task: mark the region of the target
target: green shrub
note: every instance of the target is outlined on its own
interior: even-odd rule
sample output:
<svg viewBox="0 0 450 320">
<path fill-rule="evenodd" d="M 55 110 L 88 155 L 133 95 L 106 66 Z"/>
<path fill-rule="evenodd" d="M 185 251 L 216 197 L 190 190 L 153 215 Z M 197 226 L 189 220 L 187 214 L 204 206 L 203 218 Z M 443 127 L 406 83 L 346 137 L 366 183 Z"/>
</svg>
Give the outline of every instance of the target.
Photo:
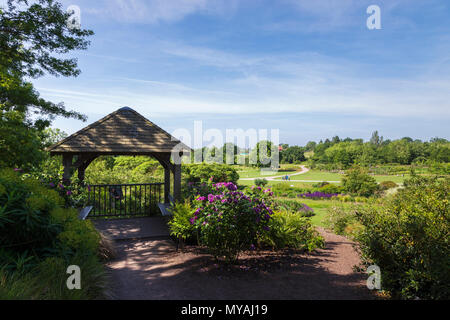
<svg viewBox="0 0 450 320">
<path fill-rule="evenodd" d="M 333 206 L 327 209 L 327 215 L 325 219 L 325 223 L 327 227 L 331 229 L 335 233 L 340 235 L 351 236 L 355 236 L 357 232 L 361 230 L 361 225 L 357 219 L 356 208 L 345 208 L 342 206 Z"/>
<path fill-rule="evenodd" d="M 40 256 L 48 254 L 54 246 L 55 239 L 62 230 L 62 226 L 52 222 L 50 212 L 64 203 L 55 191 L 49 190 L 39 185 L 37 181 L 30 179 L 22 180 L 19 174 L 11 170 L 0 170 L 0 247 L 1 249 L 0 254 L 6 257 L 18 257 L 33 251 L 36 255 Z"/>
<path fill-rule="evenodd" d="M 378 189 L 378 185 L 375 179 L 369 175 L 368 175 L 366 170 L 359 167 L 355 167 L 347 171 L 346 175 L 343 177 L 342 182 L 345 191 L 352 194 L 352 195 L 369 197 L 375 194 Z"/>
<path fill-rule="evenodd" d="M 411 180 L 405 181 L 405 187 L 392 197 L 382 206 L 371 206 L 361 213 L 360 220 L 364 227 L 363 232 L 358 236 L 364 261 L 369 264 L 376 264 L 381 268 L 383 289 L 389 291 L 394 298 L 411 299 L 450 299 L 450 223 L 450 207 L 449 202 L 450 178 L 425 178 L 414 176 Z"/>
<path fill-rule="evenodd" d="M 30 299 L 46 299 L 97 298 L 99 293 L 96 288 L 104 287 L 99 281 L 103 279 L 105 274 L 99 258 L 99 248 L 100 236 L 90 221 L 80 221 L 76 209 L 63 209 L 64 201 L 56 191 L 45 188 L 36 180 L 29 178 L 25 178 L 12 170 L 0 170 L 0 284 L 0 298 L 11 299 L 19 298 Z M 70 292 L 62 281 L 67 279 L 66 269 L 70 265 L 77 265 L 82 268 L 84 285 L 86 289 L 76 292 Z"/>
<path fill-rule="evenodd" d="M 311 217 L 315 215 L 314 210 L 305 204 L 302 203 L 294 200 L 275 200 L 274 203 L 274 209 L 277 210 L 283 210 L 293 212 L 291 213 L 296 213 L 304 217 Z"/>
<path fill-rule="evenodd" d="M 256 179 L 254 182 L 256 186 L 263 187 L 264 187 L 268 184 L 268 180 L 266 179 Z"/>
<path fill-rule="evenodd" d="M 324 243 L 323 238 L 319 236 L 312 226 L 309 219 L 301 216 L 300 214 L 294 214 L 287 211 L 279 211 L 274 213 L 269 223 L 270 231 L 263 236 L 261 240 L 262 244 L 271 246 L 275 249 L 284 249 L 286 248 L 301 249 L 309 251 L 313 251 L 317 248 L 323 247 Z"/>
<path fill-rule="evenodd" d="M 391 181 L 382 181 L 379 186 L 380 190 L 385 191 L 390 189 L 397 188 L 398 186 L 395 182 Z"/>
<path fill-rule="evenodd" d="M 328 182 L 319 182 L 321 183 L 316 183 L 312 185 L 314 187 L 312 188 L 317 188 L 319 189 L 328 185 L 330 185 L 330 183 Z"/>
<path fill-rule="evenodd" d="M 206 183 L 211 180 L 211 181 L 216 183 L 227 182 L 233 182 L 235 185 L 239 179 L 239 175 L 234 168 L 228 165 L 212 163 L 212 164 L 201 163 L 203 164 L 192 164 L 183 166 L 183 173 L 186 177 L 186 182 L 201 183 Z"/>
<path fill-rule="evenodd" d="M 195 230 L 193 225 L 194 211 L 189 202 L 184 203 L 179 203 L 175 204 L 171 211 L 173 215 L 169 223 L 170 234 L 176 238 L 181 239 L 185 241 L 193 237 Z"/>
<path fill-rule="evenodd" d="M 343 187 L 336 185 L 332 184 L 328 184 L 319 188 L 318 191 L 321 192 L 329 194 L 339 194 L 343 192 Z"/>
<path fill-rule="evenodd" d="M 283 197 L 296 198 L 298 194 L 302 193 L 306 190 L 304 189 L 295 187 L 291 187 L 288 183 L 281 183 L 277 184 L 274 184 L 271 188 L 275 195 L 279 197 Z"/>
</svg>

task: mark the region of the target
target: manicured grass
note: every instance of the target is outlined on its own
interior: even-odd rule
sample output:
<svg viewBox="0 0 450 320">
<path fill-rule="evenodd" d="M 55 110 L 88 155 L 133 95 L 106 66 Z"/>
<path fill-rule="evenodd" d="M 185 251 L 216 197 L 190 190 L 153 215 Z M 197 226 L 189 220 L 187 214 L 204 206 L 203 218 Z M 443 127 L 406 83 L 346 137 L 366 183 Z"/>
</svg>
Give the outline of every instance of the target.
<svg viewBox="0 0 450 320">
<path fill-rule="evenodd" d="M 301 167 L 298 165 L 281 165 L 281 169 L 277 171 L 263 171 L 258 168 L 254 168 L 239 166 L 234 167 L 241 179 L 250 178 L 260 178 L 278 176 L 287 175 L 295 173 L 301 170 Z"/>
<path fill-rule="evenodd" d="M 373 176 L 376 180 L 378 182 L 388 181 L 392 181 L 398 184 L 403 184 L 403 183 L 405 180 L 410 178 L 410 175 L 401 176 L 391 175 L 382 175 L 378 176 Z"/>
<path fill-rule="evenodd" d="M 355 205 L 355 203 L 346 203 L 338 201 L 330 200 L 317 200 L 303 199 L 281 198 L 281 197 L 277 199 L 296 201 L 307 205 L 313 209 L 315 214 L 311 219 L 311 223 L 315 226 L 322 227 L 327 227 L 324 220 L 328 213 L 328 208 L 335 206 L 341 206 L 350 208 L 350 207 Z"/>
<path fill-rule="evenodd" d="M 316 184 L 313 182 L 297 182 L 287 181 L 276 180 L 272 181 L 268 181 L 267 189 L 274 185 L 279 184 L 284 184 L 286 183 L 295 187 L 302 188 L 312 188 L 313 184 Z M 238 183 L 240 185 L 247 186 L 251 186 L 255 185 L 255 182 L 250 180 L 239 180 Z"/>
<path fill-rule="evenodd" d="M 321 171 L 312 170 L 302 175 L 295 176 L 290 179 L 295 180 L 303 180 L 322 181 L 341 181 L 342 175 L 337 173 L 333 173 Z"/>
</svg>

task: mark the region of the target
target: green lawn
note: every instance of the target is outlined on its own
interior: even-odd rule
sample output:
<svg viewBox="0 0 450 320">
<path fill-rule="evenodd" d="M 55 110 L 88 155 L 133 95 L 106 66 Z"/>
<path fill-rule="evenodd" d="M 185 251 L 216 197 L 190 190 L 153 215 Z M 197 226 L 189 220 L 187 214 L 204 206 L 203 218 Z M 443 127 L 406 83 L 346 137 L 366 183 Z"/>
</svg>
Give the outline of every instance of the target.
<svg viewBox="0 0 450 320">
<path fill-rule="evenodd" d="M 342 206 L 350 208 L 352 206 L 356 204 L 352 203 L 345 203 L 337 201 L 329 200 L 317 200 L 301 199 L 281 198 L 277 199 L 289 200 L 293 200 L 307 205 L 313 209 L 315 214 L 311 219 L 312 224 L 315 226 L 326 227 L 324 220 L 328 213 L 327 209 L 333 206 Z"/>
<path fill-rule="evenodd" d="M 257 168 L 244 167 L 240 166 L 236 166 L 234 167 L 241 179 L 250 178 L 260 178 L 277 176 L 288 175 L 298 172 L 301 168 L 300 166 L 296 165 L 281 165 L 281 169 L 277 171 L 262 171 L 261 169 Z"/>
<path fill-rule="evenodd" d="M 322 171 L 311 170 L 305 174 L 300 175 L 291 177 L 292 180 L 315 181 L 341 181 L 343 176 L 341 174 Z M 400 184 L 404 183 L 404 180 L 409 178 L 409 175 L 402 176 L 390 175 L 377 175 L 373 176 L 377 182 L 390 181 Z"/>
</svg>

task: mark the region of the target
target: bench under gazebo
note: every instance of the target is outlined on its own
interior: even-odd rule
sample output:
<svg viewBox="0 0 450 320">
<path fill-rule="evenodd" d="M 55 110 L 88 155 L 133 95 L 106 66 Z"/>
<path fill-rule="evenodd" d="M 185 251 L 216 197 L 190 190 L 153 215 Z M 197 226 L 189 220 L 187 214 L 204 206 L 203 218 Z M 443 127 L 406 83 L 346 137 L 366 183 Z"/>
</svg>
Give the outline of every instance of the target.
<svg viewBox="0 0 450 320">
<path fill-rule="evenodd" d="M 155 197 L 163 214 L 165 210 L 173 201 L 181 200 L 181 157 L 191 152 L 190 148 L 174 137 L 129 107 L 123 107 L 52 146 L 48 150 L 52 156 L 62 155 L 64 168 L 63 181 L 65 185 L 70 184 L 72 175 L 77 171 L 80 182 L 84 181 L 86 168 L 99 156 L 148 156 L 157 159 L 164 169 L 164 183 L 116 185 L 106 185 L 88 186 L 90 193 L 89 197 L 93 207 L 94 216 L 111 216 L 118 217 L 122 216 L 145 215 L 149 213 L 146 207 L 147 197 Z M 173 197 L 171 193 L 171 174 L 173 178 Z M 135 202 L 139 194 L 140 203 Z"/>
</svg>

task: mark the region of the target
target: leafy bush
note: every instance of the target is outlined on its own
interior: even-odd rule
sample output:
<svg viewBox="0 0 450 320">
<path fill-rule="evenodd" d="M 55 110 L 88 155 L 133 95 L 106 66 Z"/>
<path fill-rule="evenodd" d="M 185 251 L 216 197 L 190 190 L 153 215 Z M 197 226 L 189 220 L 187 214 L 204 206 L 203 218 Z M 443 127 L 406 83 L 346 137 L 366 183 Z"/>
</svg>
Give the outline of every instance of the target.
<svg viewBox="0 0 450 320">
<path fill-rule="evenodd" d="M 282 210 L 289 211 L 293 213 L 296 213 L 304 217 L 311 217 L 315 215 L 314 210 L 305 204 L 301 203 L 297 201 L 287 200 L 275 200 L 274 203 L 274 209 L 278 210 Z"/>
<path fill-rule="evenodd" d="M 357 218 L 357 213 L 356 208 L 345 208 L 342 206 L 333 206 L 327 209 L 328 212 L 325 221 L 326 225 L 335 233 L 340 235 L 351 236 L 355 236 L 357 232 L 361 230 L 361 225 Z"/>
<path fill-rule="evenodd" d="M 263 244 L 268 245 L 276 249 L 283 249 L 287 248 L 300 249 L 311 251 L 324 246 L 324 239 L 320 237 L 312 226 L 310 220 L 298 214 L 294 214 L 287 211 L 278 211 L 273 214 L 269 224 L 270 231 L 264 234 L 261 240 Z"/>
<path fill-rule="evenodd" d="M 375 179 L 369 175 L 368 175 L 366 170 L 359 167 L 355 167 L 347 171 L 346 175 L 342 179 L 343 186 L 345 191 L 351 193 L 352 195 L 363 196 L 367 196 L 365 197 L 372 196 L 378 189 L 378 185 Z"/>
<path fill-rule="evenodd" d="M 201 163 L 203 164 L 192 164 L 183 166 L 183 173 L 186 177 L 186 182 L 199 183 L 206 183 L 211 180 L 211 181 L 216 183 L 227 182 L 233 182 L 235 185 L 239 179 L 239 175 L 234 168 L 228 165 L 212 163 L 212 164 Z"/>
<path fill-rule="evenodd" d="M 305 189 L 294 187 L 292 187 L 288 184 L 284 183 L 280 183 L 278 184 L 274 184 L 271 188 L 275 195 L 279 197 L 283 197 L 296 198 L 298 194 L 299 194 L 306 191 Z"/>
<path fill-rule="evenodd" d="M 76 209 L 63 209 L 64 201 L 55 190 L 50 190 L 42 186 L 37 180 L 23 177 L 16 172 L 4 169 L 0 171 L 0 281 L 6 286 L 0 289 L 0 297 L 11 298 L 22 298 L 16 295 L 22 292 L 24 298 L 47 298 L 52 299 L 76 297 L 70 294 L 66 286 L 54 279 L 67 278 L 66 270 L 61 265 L 68 266 L 74 264 L 87 267 L 83 271 L 83 277 L 84 281 L 94 280 L 98 275 L 101 279 L 104 275 L 103 267 L 98 256 L 100 236 L 90 221 L 79 221 Z M 85 298 L 96 298 L 98 292 L 91 289 L 98 284 L 97 283 L 85 283 L 86 291 L 79 292 Z M 45 261 L 56 267 L 61 273 L 52 275 L 46 272 L 48 265 L 42 266 Z M 30 285 L 30 290 L 26 290 L 25 285 Z"/>
<path fill-rule="evenodd" d="M 268 180 L 266 179 L 256 179 L 254 182 L 256 186 L 263 187 L 264 187 L 268 184 Z"/>
<path fill-rule="evenodd" d="M 30 179 L 22 180 L 19 174 L 11 170 L 0 170 L 0 255 L 11 257 L 12 260 L 29 252 L 34 252 L 39 256 L 45 255 L 49 254 L 54 246 L 54 240 L 62 230 L 62 226 L 52 222 L 50 212 L 54 209 L 64 204 L 62 200 L 55 191 L 49 190 L 39 185 L 37 181 Z"/>
<path fill-rule="evenodd" d="M 363 232 L 358 236 L 364 260 L 369 264 L 377 264 L 382 270 L 382 289 L 389 291 L 394 298 L 411 299 L 450 299 L 450 223 L 450 206 L 449 202 L 450 178 L 426 178 L 415 176 L 411 180 L 405 181 L 405 188 L 401 190 L 391 198 L 382 206 L 372 206 L 361 213 L 360 220 L 364 226 Z"/>
<path fill-rule="evenodd" d="M 332 184 L 328 184 L 321 187 L 317 190 L 323 193 L 330 194 L 339 194 L 343 192 L 344 190 L 344 188 L 340 186 Z"/>
<path fill-rule="evenodd" d="M 268 225 L 273 212 L 270 208 L 270 201 L 271 193 L 259 187 L 251 189 L 246 194 L 237 190 L 237 186 L 232 183 L 221 183 L 214 185 L 214 192 L 206 197 L 198 197 L 195 202 L 196 210 L 192 221 L 200 235 L 200 243 L 208 247 L 210 251 L 216 258 L 220 258 L 224 257 L 227 262 L 234 262 L 238 257 L 239 253 L 250 248 L 256 244 L 259 237 L 270 229 Z"/>
<path fill-rule="evenodd" d="M 171 210 L 173 216 L 169 222 L 169 228 L 172 236 L 176 237 L 177 239 L 181 239 L 185 241 L 193 236 L 195 229 L 192 223 L 194 216 L 194 211 L 189 202 L 183 203 L 176 203 Z"/>
<path fill-rule="evenodd" d="M 384 191 L 398 187 L 398 186 L 395 182 L 391 181 L 382 181 L 379 186 L 380 190 Z"/>
<path fill-rule="evenodd" d="M 326 193 L 318 191 L 310 193 L 312 192 L 310 192 L 296 195 L 300 198 L 317 199 L 332 199 L 339 196 L 339 194 L 335 193 Z"/>
</svg>

